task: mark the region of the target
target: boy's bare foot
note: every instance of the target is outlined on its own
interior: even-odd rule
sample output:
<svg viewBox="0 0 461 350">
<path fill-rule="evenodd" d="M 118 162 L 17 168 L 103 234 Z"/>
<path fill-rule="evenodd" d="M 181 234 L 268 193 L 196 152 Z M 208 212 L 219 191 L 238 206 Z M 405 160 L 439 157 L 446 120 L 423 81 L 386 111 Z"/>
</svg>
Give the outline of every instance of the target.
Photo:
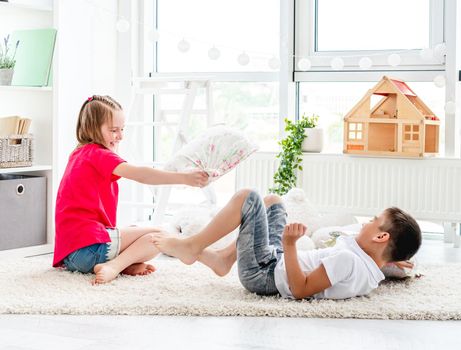
<svg viewBox="0 0 461 350">
<path fill-rule="evenodd" d="M 181 260 L 184 263 L 189 265 L 194 263 L 198 258 L 201 251 L 192 245 L 185 239 L 178 239 L 171 235 L 162 233 L 156 233 L 152 235 L 153 237 L 153 242 L 158 249 L 163 253 L 177 258 Z"/>
<path fill-rule="evenodd" d="M 147 275 L 155 271 L 156 269 L 153 265 L 142 263 L 134 263 L 123 270 L 121 273 L 127 275 L 133 275 L 131 276 L 138 275 Z"/>
<path fill-rule="evenodd" d="M 94 270 L 94 272 L 96 275 L 95 279 L 90 282 L 94 285 L 97 284 L 101 284 L 110 282 L 116 278 L 118 274 L 117 270 L 113 268 L 110 264 L 106 262 L 107 263 L 99 264 L 95 265 Z"/>
<path fill-rule="evenodd" d="M 236 248 L 234 244 L 220 250 L 205 249 L 200 255 L 198 259 L 201 262 L 212 269 L 217 275 L 222 277 L 229 273 L 229 272 L 236 260 Z"/>
</svg>

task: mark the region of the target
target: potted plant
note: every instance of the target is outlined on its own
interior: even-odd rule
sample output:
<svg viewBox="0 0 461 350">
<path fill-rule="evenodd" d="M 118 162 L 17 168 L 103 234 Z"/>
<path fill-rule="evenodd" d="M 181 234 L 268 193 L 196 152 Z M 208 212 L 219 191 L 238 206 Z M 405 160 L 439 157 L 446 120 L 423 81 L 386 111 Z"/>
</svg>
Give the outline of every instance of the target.
<svg viewBox="0 0 461 350">
<path fill-rule="evenodd" d="M 321 152 L 323 148 L 323 129 L 317 127 L 318 120 L 318 116 L 314 115 L 310 117 L 306 117 L 311 121 L 304 129 L 305 138 L 302 143 L 301 148 L 303 152 Z"/>
<path fill-rule="evenodd" d="M 285 119 L 285 130 L 287 134 L 285 138 L 278 142 L 281 147 L 281 151 L 277 156 L 280 160 L 280 164 L 274 176 L 274 186 L 270 190 L 271 193 L 275 193 L 279 195 L 284 195 L 292 188 L 296 186 L 297 174 L 297 170 L 302 170 L 301 162 L 302 160 L 301 156 L 303 151 L 302 146 L 303 142 L 306 138 L 306 134 L 305 129 L 311 129 L 316 127 L 318 122 L 318 115 L 307 116 L 303 115 L 298 121 L 293 122 L 288 119 Z"/>
<path fill-rule="evenodd" d="M 15 62 L 16 64 L 15 58 L 16 52 L 19 45 L 19 40 L 17 41 L 13 52 L 11 52 L 11 48 L 9 46 L 9 35 L 3 39 L 3 43 L 4 44 L 0 43 L 0 85 L 11 85 L 14 70 Z"/>
</svg>

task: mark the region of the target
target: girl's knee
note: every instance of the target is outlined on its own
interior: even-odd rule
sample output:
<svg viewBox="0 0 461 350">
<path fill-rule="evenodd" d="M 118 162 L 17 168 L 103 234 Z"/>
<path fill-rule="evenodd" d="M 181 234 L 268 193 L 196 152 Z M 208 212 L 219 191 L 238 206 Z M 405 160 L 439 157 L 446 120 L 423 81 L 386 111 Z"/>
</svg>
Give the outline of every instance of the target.
<svg viewBox="0 0 461 350">
<path fill-rule="evenodd" d="M 148 243 L 152 243 L 153 245 L 154 241 L 154 235 L 152 233 L 148 233 L 144 235 L 139 238 L 140 239 L 145 242 Z"/>
<path fill-rule="evenodd" d="M 264 203 L 267 208 L 274 204 L 281 203 L 283 202 L 281 197 L 277 195 L 273 194 L 272 194 L 264 197 Z"/>
</svg>

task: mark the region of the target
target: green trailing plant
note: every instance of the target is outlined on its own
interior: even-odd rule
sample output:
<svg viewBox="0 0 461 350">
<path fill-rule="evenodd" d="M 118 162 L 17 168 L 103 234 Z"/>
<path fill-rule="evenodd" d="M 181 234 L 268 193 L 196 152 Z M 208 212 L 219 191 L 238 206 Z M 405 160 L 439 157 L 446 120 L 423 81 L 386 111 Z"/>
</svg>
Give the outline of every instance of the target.
<svg viewBox="0 0 461 350">
<path fill-rule="evenodd" d="M 270 192 L 280 195 L 284 195 L 292 188 L 296 186 L 297 174 L 297 170 L 302 170 L 301 160 L 302 150 L 301 146 L 305 137 L 304 128 L 313 128 L 317 126 L 319 116 L 316 115 L 308 116 L 303 115 L 298 121 L 293 122 L 288 119 L 285 119 L 285 127 L 286 137 L 277 143 L 281 146 L 281 151 L 277 156 L 280 160 L 279 166 L 273 178 L 274 180 L 274 187 L 270 188 Z"/>
<path fill-rule="evenodd" d="M 3 39 L 3 44 L 0 43 L 0 69 L 13 69 L 16 63 L 15 58 L 16 52 L 19 45 L 19 40 L 18 40 L 15 45 L 14 50 L 12 53 L 10 46 L 9 48 L 9 35 Z"/>
</svg>

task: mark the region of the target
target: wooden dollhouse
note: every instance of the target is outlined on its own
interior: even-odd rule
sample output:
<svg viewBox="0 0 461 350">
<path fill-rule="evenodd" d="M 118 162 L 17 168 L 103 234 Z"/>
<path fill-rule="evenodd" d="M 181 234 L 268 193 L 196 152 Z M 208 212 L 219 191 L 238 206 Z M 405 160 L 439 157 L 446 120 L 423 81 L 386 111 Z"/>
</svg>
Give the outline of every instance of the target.
<svg viewBox="0 0 461 350">
<path fill-rule="evenodd" d="M 352 109 L 344 118 L 344 153 L 355 154 L 367 154 L 391 156 L 416 157 L 432 156 L 438 154 L 440 120 L 434 114 L 408 86 L 405 82 L 384 76 Z"/>
</svg>

